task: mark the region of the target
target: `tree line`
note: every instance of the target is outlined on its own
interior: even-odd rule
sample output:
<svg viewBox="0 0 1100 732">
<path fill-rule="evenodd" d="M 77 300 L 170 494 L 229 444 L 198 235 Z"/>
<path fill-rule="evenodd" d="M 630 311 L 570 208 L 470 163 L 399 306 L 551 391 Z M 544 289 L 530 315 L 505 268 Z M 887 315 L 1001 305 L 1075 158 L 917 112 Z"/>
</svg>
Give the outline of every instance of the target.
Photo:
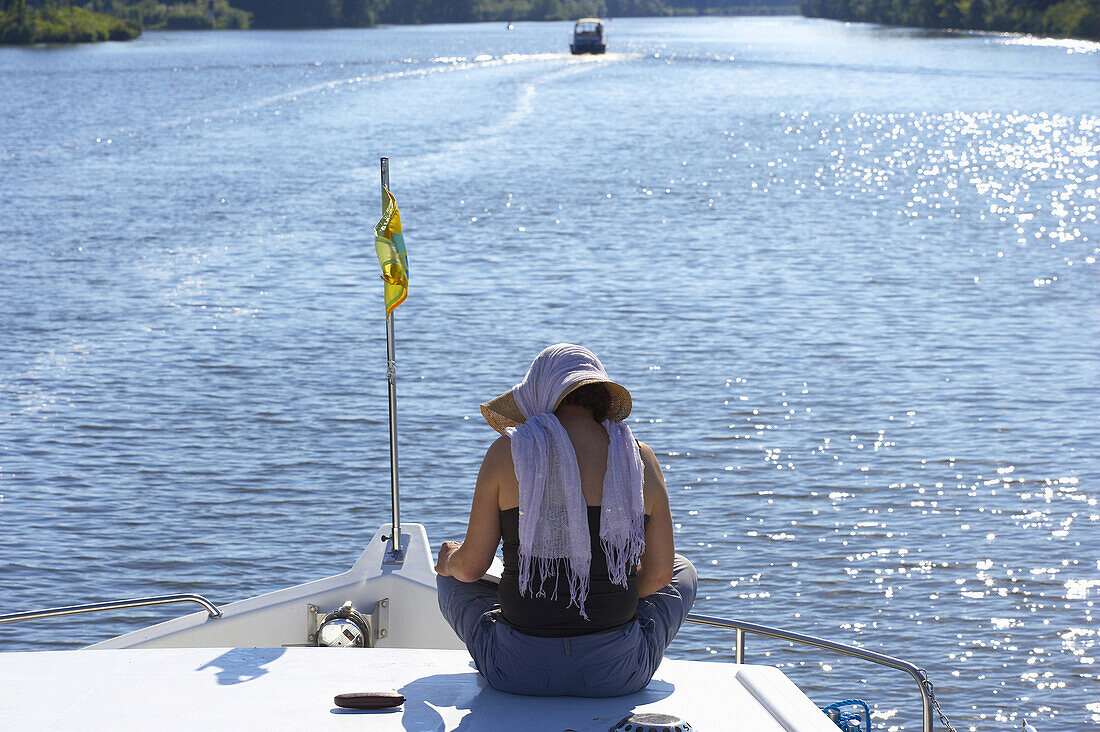
<svg viewBox="0 0 1100 732">
<path fill-rule="evenodd" d="M 231 5 L 229 0 L 0 0 L 0 43 L 65 43 L 131 39 L 140 35 L 143 29 L 180 29 L 249 28 L 249 13 Z"/>
<path fill-rule="evenodd" d="M 116 40 L 129 40 L 139 35 L 141 31 L 139 26 L 116 17 L 89 11 L 69 0 L 45 0 L 38 2 L 23 0 L 0 0 L 0 43 L 25 44 L 43 42 L 65 43 Z"/>
<path fill-rule="evenodd" d="M 589 16 L 604 17 L 662 16 L 709 13 L 720 14 L 797 11 L 797 0 L 0 0 L 0 25 L 34 26 L 49 23 L 71 25 L 77 20 L 87 24 L 95 13 L 125 22 L 115 23 L 106 18 L 96 18 L 97 23 L 117 29 L 115 35 L 124 35 L 121 28 L 128 28 L 135 36 L 142 29 L 207 29 L 343 27 L 369 27 L 379 23 L 400 24 L 541 20 L 566 20 Z"/>
<path fill-rule="evenodd" d="M 119 18 L 135 24 L 139 27 L 150 30 L 168 29 L 175 30 L 206 29 L 244 29 L 249 27 L 250 14 L 232 4 L 229 0 L 78 0 L 82 6 L 89 10 Z"/>
<path fill-rule="evenodd" d="M 795 13 L 797 0 L 232 0 L 235 6 L 251 13 L 253 27 L 302 27 L 369 26 L 379 23 L 396 24 L 445 23 L 493 21 L 568 20 L 583 17 L 634 17 L 705 13 L 731 13 L 753 8 L 781 7 Z"/>
<path fill-rule="evenodd" d="M 929 28 L 981 30 L 1028 33 L 1051 36 L 1100 40 L 1100 0 L 801 0 L 801 13 L 807 17 Z"/>
<path fill-rule="evenodd" d="M 808 17 L 923 27 L 1022 32 L 1100 40 L 1100 0 L 0 0 L 0 42 L 122 40 L 134 37 L 144 29 L 367 27 L 382 23 L 397 24 L 574 19 L 587 16 L 612 17 L 789 12 L 797 8 Z"/>
</svg>

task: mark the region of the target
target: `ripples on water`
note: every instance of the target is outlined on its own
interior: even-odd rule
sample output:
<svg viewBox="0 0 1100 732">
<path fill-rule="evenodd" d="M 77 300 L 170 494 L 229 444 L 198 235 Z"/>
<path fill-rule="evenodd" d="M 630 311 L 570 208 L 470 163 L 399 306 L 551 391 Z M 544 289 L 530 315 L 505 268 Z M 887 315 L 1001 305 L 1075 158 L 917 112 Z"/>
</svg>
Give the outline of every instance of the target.
<svg viewBox="0 0 1100 732">
<path fill-rule="evenodd" d="M 0 108 L 0 293 L 0 527 L 5 537 L 0 602 L 13 609 L 191 590 L 222 603 L 344 570 L 388 515 L 383 332 L 369 247 L 378 154 L 389 154 L 411 250 L 413 293 L 398 313 L 404 518 L 425 522 L 434 541 L 460 536 L 479 459 L 492 436 L 476 406 L 518 380 L 532 354 L 557 339 L 588 343 L 635 396 L 634 430 L 663 456 L 680 546 L 701 569 L 700 612 L 759 620 L 896 654 L 925 666 L 959 729 L 1008 729 L 1027 716 L 1042 730 L 1078 730 L 1099 722 L 1095 604 L 1100 585 L 1097 496 L 1099 427 L 1097 46 L 992 36 L 948 36 L 790 19 L 614 20 L 608 56 L 576 60 L 563 53 L 567 25 L 465 26 L 292 33 L 150 33 L 137 43 L 1 53 Z M 819 703 L 863 695 L 885 729 L 916 729 L 915 694 L 895 674 L 749 637 L 749 659 L 778 663 Z M 79 646 L 172 614 L 152 612 L 0 627 L 5 649 Z M 733 639 L 688 627 L 671 656 L 729 658 Z"/>
</svg>

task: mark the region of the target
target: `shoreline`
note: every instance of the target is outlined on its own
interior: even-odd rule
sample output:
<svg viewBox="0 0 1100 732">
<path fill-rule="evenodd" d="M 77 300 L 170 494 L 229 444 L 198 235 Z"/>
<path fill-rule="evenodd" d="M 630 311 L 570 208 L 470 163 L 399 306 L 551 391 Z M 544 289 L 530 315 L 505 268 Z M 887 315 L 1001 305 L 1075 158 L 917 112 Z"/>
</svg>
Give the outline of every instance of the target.
<svg viewBox="0 0 1100 732">
<path fill-rule="evenodd" d="M 325 30 L 470 24 L 525 23 L 573 23 L 574 19 L 562 18 L 525 19 L 510 21 L 492 20 L 444 21 L 419 23 L 378 22 L 368 25 L 341 24 L 323 25 L 273 25 L 231 24 L 220 26 L 216 22 L 208 28 L 194 24 L 144 26 L 139 26 L 130 20 L 107 14 L 93 12 L 77 7 L 70 10 L 27 10 L 34 16 L 20 21 L 13 11 L 0 11 L 0 46 L 14 46 L 71 45 L 99 42 L 133 40 L 145 32 L 232 30 L 260 31 Z M 797 1 L 771 5 L 747 5 L 710 10 L 678 9 L 672 13 L 645 15 L 617 16 L 621 18 L 662 18 L 667 19 L 733 17 L 796 17 L 801 15 Z M 79 14 L 94 17 L 98 23 L 113 26 L 125 26 L 133 33 L 125 38 L 121 32 L 106 36 L 102 34 L 70 34 L 67 38 L 56 35 L 37 36 L 27 33 L 27 27 L 46 22 L 54 26 L 65 23 L 72 25 L 72 20 L 59 16 Z"/>
<path fill-rule="evenodd" d="M 911 0 L 905 7 L 887 6 L 878 0 L 800 0 L 801 14 L 805 17 L 845 22 L 864 23 L 935 31 L 1015 33 L 1059 40 L 1100 42 L 1100 9 L 1087 0 L 1060 0 L 1038 11 L 1024 0 Z"/>
<path fill-rule="evenodd" d="M 765 18 L 798 17 L 807 20 L 820 20 L 847 24 L 851 23 L 890 29 L 925 31 L 946 35 L 971 36 L 986 36 L 999 38 L 1032 39 L 1036 42 L 1023 44 L 1037 46 L 1075 44 L 1088 44 L 1094 48 L 1079 49 L 1079 53 L 1100 51 L 1100 38 L 1089 38 L 1070 36 L 1048 35 L 1035 32 L 970 28 L 961 27 L 953 28 L 917 26 L 867 20 L 848 20 L 819 16 L 807 16 L 797 12 L 787 12 L 784 7 L 773 12 L 706 14 L 679 14 L 671 16 L 622 16 L 622 19 L 661 19 L 672 20 L 724 17 L 729 18 L 745 18 L 758 17 Z M 260 32 L 362 30 L 427 26 L 493 25 L 499 21 L 475 21 L 470 23 L 454 22 L 427 23 L 421 24 L 381 23 L 369 27 L 353 26 L 215 28 L 156 28 L 141 30 L 137 34 L 175 32 Z M 136 40 L 137 36 L 126 39 L 106 38 L 99 40 L 78 40 L 66 41 L 38 40 L 31 42 L 11 42 L 0 39 L 0 47 L 30 48 L 61 47 L 120 40 Z M 572 21 L 552 20 L 528 20 L 515 23 L 564 23 Z M 0 25 L 0 37 L 3 29 Z"/>
</svg>

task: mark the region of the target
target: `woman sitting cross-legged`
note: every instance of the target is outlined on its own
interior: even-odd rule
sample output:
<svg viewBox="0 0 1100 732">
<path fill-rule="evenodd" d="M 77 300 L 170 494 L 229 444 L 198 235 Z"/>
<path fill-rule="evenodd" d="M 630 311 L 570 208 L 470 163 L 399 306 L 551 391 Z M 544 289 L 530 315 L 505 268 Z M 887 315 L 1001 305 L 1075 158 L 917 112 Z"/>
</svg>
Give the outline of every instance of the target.
<svg viewBox="0 0 1100 732">
<path fill-rule="evenodd" d="M 637 692 L 649 682 L 695 600 L 697 580 L 693 565 L 674 551 L 672 522 L 665 482 L 653 450 L 636 440 L 623 421 L 632 409 L 628 390 L 610 380 L 596 356 L 579 346 L 558 343 L 539 353 L 521 384 L 481 407 L 486 419 L 502 436 L 488 449 L 477 480 L 465 541 L 442 543 L 436 566 L 439 608 L 469 650 L 479 671 L 495 689 L 518 694 L 605 697 Z M 503 538 L 504 571 L 499 586 L 481 579 Z"/>
</svg>

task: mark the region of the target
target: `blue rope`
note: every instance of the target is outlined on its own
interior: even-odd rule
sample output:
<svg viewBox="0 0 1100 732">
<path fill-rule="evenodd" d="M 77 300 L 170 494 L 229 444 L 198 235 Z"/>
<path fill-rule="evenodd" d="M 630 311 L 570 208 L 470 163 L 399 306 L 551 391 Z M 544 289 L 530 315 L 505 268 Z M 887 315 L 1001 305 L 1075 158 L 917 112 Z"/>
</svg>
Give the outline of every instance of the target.
<svg viewBox="0 0 1100 732">
<path fill-rule="evenodd" d="M 832 711 L 836 714 L 835 722 L 840 730 L 847 732 L 855 727 L 849 723 L 859 722 L 861 732 L 869 732 L 871 726 L 869 705 L 861 699 L 846 699 L 822 708 L 824 713 L 832 718 Z M 845 710 L 844 707 L 857 707 L 857 710 Z"/>
</svg>

